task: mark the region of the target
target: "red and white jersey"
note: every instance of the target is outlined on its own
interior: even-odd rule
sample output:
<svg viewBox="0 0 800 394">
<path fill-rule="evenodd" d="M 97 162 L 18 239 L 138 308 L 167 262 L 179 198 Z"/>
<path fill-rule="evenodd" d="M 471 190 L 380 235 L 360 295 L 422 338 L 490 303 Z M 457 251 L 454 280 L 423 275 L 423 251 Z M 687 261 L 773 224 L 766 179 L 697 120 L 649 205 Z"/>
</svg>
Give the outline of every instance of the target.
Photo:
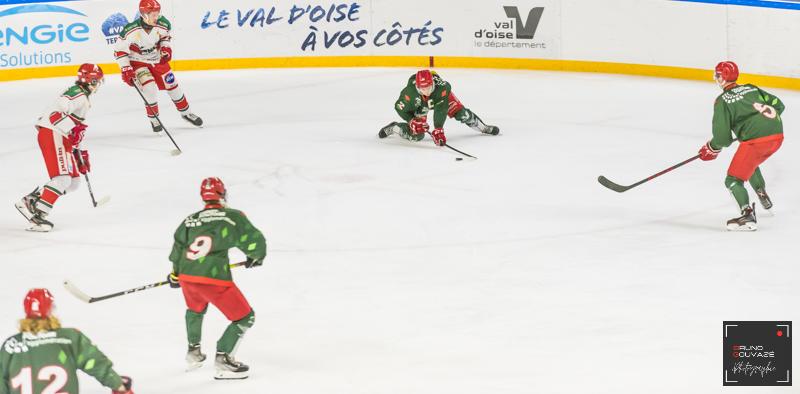
<svg viewBox="0 0 800 394">
<path fill-rule="evenodd" d="M 84 122 L 86 115 L 91 107 L 91 104 L 86 90 L 79 85 L 73 85 L 65 91 L 49 106 L 44 114 L 37 121 L 36 126 L 47 128 L 61 133 L 64 137 L 69 137 L 72 128 L 78 124 Z"/>
<path fill-rule="evenodd" d="M 153 64 L 159 63 L 161 59 L 160 49 L 163 47 L 169 47 L 171 38 L 171 24 L 167 19 L 161 16 L 154 27 L 144 23 L 140 18 L 126 25 L 121 33 L 115 45 L 115 57 L 120 67 L 129 66 L 131 61 Z"/>
</svg>

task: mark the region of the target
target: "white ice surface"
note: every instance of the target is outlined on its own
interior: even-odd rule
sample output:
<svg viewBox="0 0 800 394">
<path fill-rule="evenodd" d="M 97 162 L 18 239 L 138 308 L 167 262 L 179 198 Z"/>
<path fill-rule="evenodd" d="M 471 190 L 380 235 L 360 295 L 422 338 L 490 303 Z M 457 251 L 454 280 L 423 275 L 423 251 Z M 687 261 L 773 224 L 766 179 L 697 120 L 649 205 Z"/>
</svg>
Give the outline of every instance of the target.
<svg viewBox="0 0 800 394">
<path fill-rule="evenodd" d="M 86 187 L 59 200 L 50 217 L 57 227 L 49 234 L 29 233 L 12 203 L 47 180 L 32 124 L 48 102 L 72 81 L 68 77 L 1 84 L 0 166 L 3 170 L 0 211 L 0 335 L 11 335 L 22 312 L 22 297 L 31 286 L 54 290 L 62 323 L 82 329 L 113 359 L 119 372 L 133 376 L 137 393 L 434 393 L 722 393 L 722 320 L 800 320 L 797 239 L 800 155 L 795 140 L 800 93 L 774 90 L 786 103 L 786 144 L 763 168 L 778 216 L 760 218 L 757 233 L 728 233 L 723 223 L 738 212 L 722 181 L 734 148 L 725 150 L 715 162 L 696 162 L 621 195 L 608 190 L 595 181 L 602 174 L 620 183 L 631 183 L 692 155 L 710 136 L 711 110 L 718 88 L 711 83 L 601 75 L 518 71 L 441 70 L 463 102 L 489 123 L 501 126 L 501 136 L 480 135 L 452 119 L 445 125 L 449 143 L 480 158 L 455 162 L 457 155 L 426 140 L 413 144 L 395 137 L 378 140 L 377 130 L 396 118 L 392 106 L 412 69 L 261 70 L 177 73 L 192 107 L 207 123 L 201 130 L 182 122 L 165 94 L 160 96 L 162 117 L 185 153 L 171 158 L 169 138 L 152 135 L 139 96 L 112 74 L 94 100 L 85 143 L 92 155 L 91 182 L 97 197 L 113 196 L 108 205 L 92 209 Z M 211 363 L 194 373 L 184 374 L 184 307 L 180 291 L 161 288 L 95 304 L 83 304 L 63 290 L 62 280 L 69 279 L 93 296 L 161 280 L 168 273 L 172 232 L 184 216 L 200 208 L 198 185 L 205 176 L 219 176 L 227 183 L 232 207 L 244 210 L 269 238 L 269 255 L 263 268 L 236 271 L 234 277 L 258 315 L 237 356 L 252 366 L 252 378 L 238 382 L 213 382 Z M 202 344 L 209 355 L 227 322 L 218 311 L 208 311 Z M 83 393 L 107 393 L 107 389 L 83 376 Z M 783 389 L 737 388 L 736 393 L 787 392 Z"/>
</svg>

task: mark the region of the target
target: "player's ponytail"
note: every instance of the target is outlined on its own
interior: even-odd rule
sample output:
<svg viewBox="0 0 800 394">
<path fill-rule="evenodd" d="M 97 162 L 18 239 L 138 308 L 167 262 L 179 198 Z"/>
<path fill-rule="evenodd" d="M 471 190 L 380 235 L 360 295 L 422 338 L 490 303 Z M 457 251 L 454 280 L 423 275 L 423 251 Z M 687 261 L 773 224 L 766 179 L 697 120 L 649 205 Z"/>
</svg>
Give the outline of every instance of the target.
<svg viewBox="0 0 800 394">
<path fill-rule="evenodd" d="M 53 331 L 61 328 L 61 324 L 58 318 L 54 316 L 49 316 L 46 318 L 28 318 L 20 320 L 19 325 L 19 331 L 35 334 L 45 331 Z"/>
</svg>

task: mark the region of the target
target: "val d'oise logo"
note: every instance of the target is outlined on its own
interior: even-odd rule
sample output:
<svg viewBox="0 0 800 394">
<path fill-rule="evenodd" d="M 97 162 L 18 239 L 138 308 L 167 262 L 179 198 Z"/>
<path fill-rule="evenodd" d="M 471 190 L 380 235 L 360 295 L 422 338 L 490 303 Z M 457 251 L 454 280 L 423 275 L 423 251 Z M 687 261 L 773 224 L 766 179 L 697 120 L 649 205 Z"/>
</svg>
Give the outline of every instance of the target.
<svg viewBox="0 0 800 394">
<path fill-rule="evenodd" d="M 51 43 L 76 42 L 83 42 L 89 40 L 89 26 L 81 22 L 74 22 L 70 23 L 59 19 L 45 23 L 25 23 L 25 17 L 15 18 L 13 17 L 33 13 L 50 13 L 74 15 L 86 17 L 82 12 L 66 7 L 46 4 L 32 4 L 17 6 L 0 11 L 0 18 L 4 18 L 3 23 L 4 27 L 0 28 L 0 47 L 8 48 L 38 44 L 42 45 Z"/>
<path fill-rule="evenodd" d="M 503 7 L 507 20 L 493 21 L 490 29 L 481 29 L 475 32 L 475 38 L 500 39 L 506 39 L 510 40 L 519 39 L 533 40 L 540 21 L 544 12 L 544 7 L 535 7 L 529 10 L 524 21 L 519 7 L 513 6 L 505 6 Z"/>
</svg>

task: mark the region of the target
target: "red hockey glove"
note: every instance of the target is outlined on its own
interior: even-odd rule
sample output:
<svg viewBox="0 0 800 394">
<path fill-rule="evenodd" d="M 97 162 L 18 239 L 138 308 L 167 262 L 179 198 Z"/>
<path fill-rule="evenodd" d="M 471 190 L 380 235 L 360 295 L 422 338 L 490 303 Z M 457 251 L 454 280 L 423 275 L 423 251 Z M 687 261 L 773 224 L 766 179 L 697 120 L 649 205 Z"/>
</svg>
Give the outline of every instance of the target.
<svg viewBox="0 0 800 394">
<path fill-rule="evenodd" d="M 427 122 L 427 116 L 422 116 L 420 117 L 416 117 L 412 119 L 409 123 L 409 128 L 413 134 L 421 134 L 426 132 L 429 130 L 429 126 Z"/>
<path fill-rule="evenodd" d="M 69 139 L 73 147 L 78 147 L 82 141 L 84 137 L 85 132 L 87 125 L 82 123 L 78 123 L 77 125 L 72 128 L 69 135 Z"/>
<path fill-rule="evenodd" d="M 130 86 L 134 86 L 135 73 L 132 67 L 130 66 L 124 66 L 121 68 L 121 72 L 122 80 Z"/>
<path fill-rule="evenodd" d="M 89 160 L 89 155 L 87 150 L 83 150 L 75 149 L 73 153 L 75 161 L 78 167 L 78 171 L 82 174 L 86 174 L 86 173 L 90 172 L 90 168 L 91 168 Z"/>
<path fill-rule="evenodd" d="M 716 159 L 721 150 L 716 150 L 712 148 L 710 140 L 700 148 L 699 153 L 700 159 L 704 161 L 708 161 Z"/>
<path fill-rule="evenodd" d="M 431 133 L 435 144 L 439 146 L 444 146 L 446 143 L 446 138 L 442 128 L 438 128 L 434 129 L 432 133 Z"/>
<path fill-rule="evenodd" d="M 167 277 L 167 281 L 169 282 L 169 286 L 172 288 L 180 288 L 181 286 L 180 284 L 178 275 L 174 273 L 170 273 Z"/>
<path fill-rule="evenodd" d="M 160 63 L 168 63 L 172 58 L 172 51 L 171 47 L 161 47 L 160 50 L 161 60 L 160 58 Z"/>
<path fill-rule="evenodd" d="M 122 381 L 122 385 L 116 390 L 112 390 L 112 394 L 135 394 L 132 390 L 132 379 L 129 377 L 125 376 L 121 376 Z"/>
</svg>

